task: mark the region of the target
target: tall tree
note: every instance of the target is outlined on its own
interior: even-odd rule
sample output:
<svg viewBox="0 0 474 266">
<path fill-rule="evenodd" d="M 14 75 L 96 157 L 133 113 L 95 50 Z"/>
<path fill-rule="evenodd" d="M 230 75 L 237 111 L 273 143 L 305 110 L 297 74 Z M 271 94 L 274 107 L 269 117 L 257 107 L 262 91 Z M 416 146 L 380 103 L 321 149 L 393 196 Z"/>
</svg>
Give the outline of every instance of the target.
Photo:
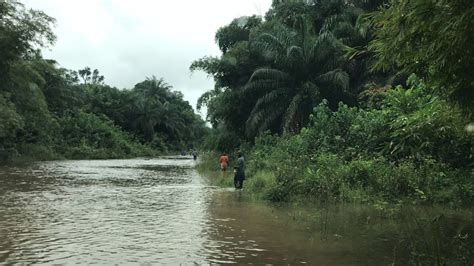
<svg viewBox="0 0 474 266">
<path fill-rule="evenodd" d="M 53 44 L 56 38 L 51 29 L 51 25 L 56 21 L 43 12 L 38 10 L 26 9 L 22 4 L 17 1 L 0 1 L 0 86 L 7 84 L 9 71 L 11 63 L 25 56 L 25 55 L 34 53 L 38 47 L 43 47 Z"/>
<path fill-rule="evenodd" d="M 270 58 L 270 66 L 255 70 L 245 88 L 246 93 L 258 98 L 247 121 L 247 130 L 250 135 L 269 129 L 275 130 L 275 126 L 280 127 L 285 131 L 296 132 L 305 125 L 314 106 L 323 98 L 328 98 L 335 107 L 349 86 L 349 75 L 342 70 L 341 66 L 344 61 L 342 45 L 329 31 L 319 34 L 315 33 L 309 21 L 303 18 L 302 23 L 298 32 L 281 25 L 277 25 L 272 32 L 264 33 L 259 36 L 255 42 Z"/>
</svg>

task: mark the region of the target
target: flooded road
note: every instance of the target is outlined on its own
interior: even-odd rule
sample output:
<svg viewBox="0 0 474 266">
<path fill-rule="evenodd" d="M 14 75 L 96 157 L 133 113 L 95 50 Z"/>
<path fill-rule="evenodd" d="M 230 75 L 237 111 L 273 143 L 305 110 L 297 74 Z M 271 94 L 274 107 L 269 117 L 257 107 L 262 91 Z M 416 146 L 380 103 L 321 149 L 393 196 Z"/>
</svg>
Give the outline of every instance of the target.
<svg viewBox="0 0 474 266">
<path fill-rule="evenodd" d="M 192 160 L 176 158 L 149 159 L 78 161 L 65 161 L 36 163 L 27 167 L 0 167 L 0 263 L 10 264 L 79 263 L 113 264 L 118 263 L 246 263 L 263 264 L 375 265 L 400 264 L 408 262 L 408 244 L 400 239 L 398 224 L 374 216 L 373 211 L 344 206 L 329 208 L 312 209 L 252 202 L 246 199 L 245 191 L 241 192 L 209 186 L 204 178 L 197 174 Z M 473 217 L 464 215 L 457 223 L 450 220 L 447 235 L 468 230 Z"/>
</svg>

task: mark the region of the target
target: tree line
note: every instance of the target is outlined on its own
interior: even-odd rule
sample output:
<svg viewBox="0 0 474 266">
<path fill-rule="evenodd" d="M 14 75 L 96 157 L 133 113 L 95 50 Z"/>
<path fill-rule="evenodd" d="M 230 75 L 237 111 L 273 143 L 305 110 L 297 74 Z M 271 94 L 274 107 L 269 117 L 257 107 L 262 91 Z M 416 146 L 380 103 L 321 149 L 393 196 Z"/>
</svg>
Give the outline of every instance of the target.
<svg viewBox="0 0 474 266">
<path fill-rule="evenodd" d="M 367 0 L 279 1 L 275 0 L 264 18 L 256 16 L 238 18 L 218 30 L 215 39 L 223 55 L 215 57 L 206 57 L 196 60 L 190 67 L 191 71 L 201 70 L 213 77 L 216 82 L 215 88 L 203 94 L 199 100 L 199 106 L 206 105 L 210 122 L 221 131 L 220 138 L 230 137 L 249 142 L 266 130 L 274 133 L 298 133 L 309 121 L 309 116 L 316 105 L 326 99 L 332 110 L 337 110 L 339 101 L 354 107 L 364 105 L 368 94 L 378 89 L 405 85 L 409 75 L 414 73 L 437 89 L 437 93 L 460 103 L 472 104 L 472 62 L 472 3 L 468 1 L 401 1 Z"/>
<path fill-rule="evenodd" d="M 193 71 L 204 71 L 215 79 L 215 87 L 200 96 L 198 106 L 207 106 L 209 119 L 214 129 L 204 143 L 209 149 L 228 152 L 238 148 L 245 150 L 248 158 L 249 188 L 272 200 L 286 200 L 298 196 L 347 201 L 395 201 L 406 198 L 415 201 L 461 204 L 468 204 L 474 200 L 474 185 L 472 181 L 472 168 L 474 164 L 473 105 L 473 74 L 474 2 L 467 0 L 274 0 L 265 17 L 253 16 L 237 18 L 216 32 L 215 39 L 222 55 L 204 57 L 193 62 L 189 69 Z"/>
<path fill-rule="evenodd" d="M 203 120 L 194 111 L 190 104 L 184 100 L 181 92 L 175 91 L 162 79 L 151 77 L 137 84 L 131 89 L 120 90 L 105 84 L 104 78 L 97 69 L 85 68 L 77 71 L 61 68 L 56 61 L 43 58 L 39 49 L 53 45 L 56 38 L 51 28 L 55 20 L 41 11 L 28 9 L 18 1 L 0 1 L 0 161 L 66 158 L 113 158 L 137 156 L 148 156 L 170 151 L 188 149 L 198 144 L 208 130 Z"/>
</svg>

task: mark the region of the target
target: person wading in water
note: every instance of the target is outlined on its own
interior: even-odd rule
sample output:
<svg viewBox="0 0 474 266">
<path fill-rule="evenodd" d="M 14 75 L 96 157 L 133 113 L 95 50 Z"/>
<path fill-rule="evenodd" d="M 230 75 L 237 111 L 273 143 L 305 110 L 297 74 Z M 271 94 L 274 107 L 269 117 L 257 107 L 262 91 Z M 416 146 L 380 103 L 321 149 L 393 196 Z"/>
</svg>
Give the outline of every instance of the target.
<svg viewBox="0 0 474 266">
<path fill-rule="evenodd" d="M 229 158 L 225 152 L 220 156 L 219 161 L 221 169 L 222 172 L 225 177 L 226 172 L 229 162 Z"/>
<path fill-rule="evenodd" d="M 245 179 L 245 162 L 242 152 L 238 151 L 237 154 L 238 158 L 235 166 L 234 169 L 235 176 L 234 177 L 234 185 L 236 189 L 242 189 L 243 187 L 243 182 Z"/>
</svg>

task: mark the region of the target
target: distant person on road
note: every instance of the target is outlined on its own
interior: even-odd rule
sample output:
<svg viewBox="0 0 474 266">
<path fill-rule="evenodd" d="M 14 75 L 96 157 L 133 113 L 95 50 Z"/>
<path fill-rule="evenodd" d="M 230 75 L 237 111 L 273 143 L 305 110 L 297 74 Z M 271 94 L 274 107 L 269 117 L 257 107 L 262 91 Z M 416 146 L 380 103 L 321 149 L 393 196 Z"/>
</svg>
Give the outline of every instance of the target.
<svg viewBox="0 0 474 266">
<path fill-rule="evenodd" d="M 229 158 L 225 152 L 220 156 L 219 161 L 221 169 L 222 172 L 225 173 L 227 169 L 229 162 Z"/>
<path fill-rule="evenodd" d="M 245 161 L 241 151 L 240 150 L 237 152 L 237 156 L 238 158 L 236 164 L 236 165 L 234 168 L 234 174 L 235 172 L 234 181 L 234 185 L 236 189 L 242 189 L 243 187 L 243 182 L 245 179 Z"/>
<path fill-rule="evenodd" d="M 196 160 L 197 160 L 197 151 L 195 150 L 192 151 L 193 159 Z"/>
</svg>

